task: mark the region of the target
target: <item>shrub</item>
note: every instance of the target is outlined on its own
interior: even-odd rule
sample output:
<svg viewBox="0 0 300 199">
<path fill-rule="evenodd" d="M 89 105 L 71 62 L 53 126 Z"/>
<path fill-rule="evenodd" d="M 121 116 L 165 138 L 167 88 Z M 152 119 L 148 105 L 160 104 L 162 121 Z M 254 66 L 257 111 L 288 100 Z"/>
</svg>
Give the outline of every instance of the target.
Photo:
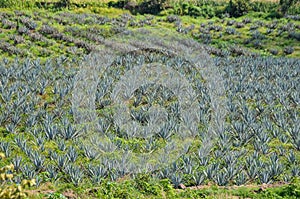
<svg viewBox="0 0 300 199">
<path fill-rule="evenodd" d="M 241 21 L 245 24 L 247 24 L 252 22 L 252 19 L 247 17 L 248 18 L 245 18 Z"/>
<path fill-rule="evenodd" d="M 290 8 L 292 8 L 293 5 L 296 4 L 297 0 L 280 0 L 279 4 L 280 6 L 280 12 L 281 10 L 282 14 L 286 14 Z"/>
<path fill-rule="evenodd" d="M 228 5 L 226 9 L 226 10 L 230 15 L 230 16 L 234 17 L 238 17 L 242 16 L 250 11 L 250 6 L 249 1 L 245 0 L 230 0 Z"/>
<path fill-rule="evenodd" d="M 62 7 L 69 7 L 71 5 L 71 1 L 69 0 L 61 0 L 57 3 Z"/>
<path fill-rule="evenodd" d="M 286 55 L 292 54 L 294 52 L 294 48 L 290 46 L 287 47 L 283 49 L 285 50 L 283 50 Z"/>
<path fill-rule="evenodd" d="M 188 15 L 193 16 L 201 16 L 202 12 L 200 7 L 192 5 L 191 4 L 188 8 Z"/>
<path fill-rule="evenodd" d="M 290 32 L 288 36 L 289 36 L 289 38 L 293 39 L 297 39 L 295 40 L 300 41 L 300 33 L 298 32 L 293 32 L 295 31 L 291 32 Z"/>
<path fill-rule="evenodd" d="M 19 1 L 9 0 L 0 0 L 0 7 L 5 8 L 6 7 L 10 7 L 15 6 L 19 3 L 16 3 Z"/>
<path fill-rule="evenodd" d="M 233 26 L 231 25 L 235 24 L 236 21 L 234 20 L 230 20 L 226 22 L 228 23 L 225 25 L 229 26 Z"/>
<path fill-rule="evenodd" d="M 270 49 L 269 52 L 273 55 L 278 55 L 279 51 L 276 49 Z"/>
<path fill-rule="evenodd" d="M 157 14 L 161 12 L 164 8 L 164 3 L 165 5 L 166 0 L 145 0 L 140 4 L 138 6 L 138 12 L 142 14 Z"/>
<path fill-rule="evenodd" d="M 28 7 L 32 7 L 34 5 L 34 1 L 32 1 L 26 0 L 28 1 L 21 0 L 23 1 L 19 0 L 0 0 L 0 7 L 3 8 L 14 8 L 19 7 L 17 8 L 23 7 L 21 8 Z"/>
<path fill-rule="evenodd" d="M 166 19 L 167 22 L 172 23 L 180 20 L 178 16 L 176 15 L 168 15 Z"/>
<path fill-rule="evenodd" d="M 236 29 L 235 28 L 231 28 L 229 27 L 225 29 L 225 32 L 230 35 L 232 35 L 236 34 Z"/>
<path fill-rule="evenodd" d="M 237 22 L 239 23 L 236 23 L 235 27 L 238 28 L 242 28 L 246 25 L 245 24 L 241 22 Z"/>
</svg>

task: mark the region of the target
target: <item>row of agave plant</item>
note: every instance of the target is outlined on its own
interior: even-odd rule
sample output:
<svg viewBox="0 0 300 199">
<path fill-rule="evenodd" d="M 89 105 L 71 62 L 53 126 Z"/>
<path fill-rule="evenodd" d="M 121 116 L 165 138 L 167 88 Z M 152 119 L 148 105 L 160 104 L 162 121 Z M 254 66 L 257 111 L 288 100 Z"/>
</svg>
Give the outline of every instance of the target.
<svg viewBox="0 0 300 199">
<path fill-rule="evenodd" d="M 245 18 L 240 22 L 230 19 L 222 19 L 216 22 L 210 21 L 206 23 L 201 23 L 198 31 L 195 31 L 195 25 L 193 24 L 187 27 L 184 26 L 179 18 L 179 17 L 171 15 L 167 17 L 167 21 L 175 24 L 176 30 L 180 33 L 187 34 L 191 33 L 193 37 L 200 40 L 205 44 L 211 44 L 214 37 L 220 39 L 225 35 L 238 35 L 245 34 L 238 30 L 244 28 L 249 25 L 249 33 L 250 37 L 246 37 L 240 44 L 246 45 L 250 45 L 258 49 L 262 49 L 264 45 L 269 38 L 269 36 L 273 37 L 284 37 L 287 39 L 291 39 L 296 41 L 300 41 L 300 36 L 299 32 L 300 26 L 292 21 L 282 24 L 277 20 L 272 21 L 267 23 L 259 20 L 252 22 L 252 19 L 248 18 Z M 292 46 L 288 46 L 283 49 L 284 54 L 291 54 L 294 52 L 294 48 Z M 279 53 L 278 49 L 273 48 L 269 50 L 271 54 L 276 55 Z M 261 28 L 267 29 L 262 32 Z M 224 23 L 226 26 L 222 27 Z"/>
<path fill-rule="evenodd" d="M 107 60 L 113 60 L 101 75 L 96 76 L 99 80 L 95 95 L 95 108 L 98 118 L 96 123 L 99 133 L 93 132 L 96 137 L 88 137 L 90 132 L 77 124 L 72 102 L 78 89 L 74 87 L 79 68 L 75 66 L 102 64 L 106 61 L 96 55 L 96 61 L 89 59 L 83 63 L 69 60 L 63 57 L 42 63 L 37 60 L 13 61 L 2 60 L 0 67 L 0 113 L 1 139 L 0 148 L 14 165 L 17 173 L 14 180 L 19 182 L 22 177 L 36 180 L 37 185 L 45 181 L 70 182 L 76 185 L 87 182 L 98 183 L 105 179 L 116 180 L 126 175 L 134 176 L 136 172 L 149 172 L 156 178 L 169 178 L 176 188 L 181 183 L 188 185 L 200 185 L 211 181 L 222 186 L 233 184 L 240 185 L 253 182 L 268 183 L 279 181 L 289 182 L 300 174 L 299 159 L 300 139 L 299 128 L 299 77 L 300 61 L 296 59 L 263 57 L 253 59 L 248 57 L 217 57 L 213 59 L 224 81 L 226 101 L 226 111 L 213 116 L 214 101 L 211 88 L 206 84 L 209 80 L 202 77 L 203 71 L 193 68 L 192 60 L 182 56 L 168 53 L 168 46 L 166 51 L 150 48 L 110 57 Z M 127 81 L 128 90 L 135 90 L 133 94 L 123 91 L 128 103 L 130 119 L 136 122 L 129 131 L 122 130 L 119 125 L 126 116 L 124 112 L 117 112 L 121 115 L 115 115 L 117 96 L 114 89 L 126 74 L 136 66 L 146 66 L 154 63 L 173 69 L 186 78 L 191 84 L 196 96 L 195 118 L 180 112 L 180 97 L 167 87 L 150 84 L 139 86 L 136 81 Z M 147 168 L 141 168 L 132 157 L 130 152 L 152 154 L 167 143 L 175 139 L 175 146 L 183 144 L 176 137 L 184 128 L 177 126 L 182 123 L 197 124 L 195 128 L 188 128 L 194 138 L 193 143 L 185 148 L 181 156 L 157 168 L 155 164 L 165 159 L 174 146 L 164 147 L 165 153 L 158 157 L 156 162 Z M 157 130 L 154 136 L 149 132 L 143 130 L 144 136 L 135 136 L 141 134 L 139 127 L 147 126 L 156 116 L 162 116 L 150 107 L 159 106 L 166 110 L 168 122 L 161 126 L 154 126 Z M 210 127 L 212 119 L 222 118 L 223 113 L 225 121 L 211 131 Z M 181 88 L 176 79 L 170 79 L 169 85 L 175 85 L 175 91 Z M 81 85 L 88 90 L 89 82 L 85 80 Z M 132 80 L 140 79 L 139 74 L 132 74 Z M 91 138 L 91 142 L 85 142 L 87 137 Z M 147 79 L 147 73 L 143 73 L 143 77 Z M 105 133 L 105 140 L 98 139 L 103 137 Z"/>
<path fill-rule="evenodd" d="M 226 35 L 241 35 L 239 30 L 249 25 L 249 37 L 245 38 L 239 45 L 246 45 L 260 49 L 264 49 L 263 48 L 270 37 L 283 37 L 292 41 L 299 41 L 299 26 L 297 22 L 298 18 L 291 16 L 286 19 L 274 20 L 272 22 L 254 21 L 249 18 L 245 18 L 240 22 L 229 18 L 224 19 L 212 20 L 206 23 L 196 24 L 192 24 L 187 27 L 185 27 L 179 17 L 175 15 L 170 15 L 163 19 L 156 19 L 152 16 L 148 16 L 143 19 L 139 19 L 129 14 L 124 14 L 114 18 L 110 18 L 94 14 L 77 14 L 65 12 L 59 13 L 52 15 L 40 12 L 36 12 L 32 14 L 28 14 L 21 11 L 15 11 L 15 13 L 0 13 L 0 31 L 4 31 L 16 29 L 9 37 L 0 42 L 0 47 L 3 51 L 12 55 L 17 55 L 25 57 L 29 55 L 26 49 L 18 47 L 23 46 L 50 47 L 54 45 L 60 45 L 60 49 L 66 49 L 69 54 L 76 55 L 83 53 L 88 53 L 96 49 L 95 44 L 102 44 L 104 39 L 113 35 L 135 28 L 150 26 L 154 27 L 161 21 L 174 23 L 174 27 L 179 33 L 190 34 L 195 38 L 206 44 L 211 44 L 214 39 L 222 39 Z M 296 50 L 294 46 L 285 46 L 282 50 L 283 54 L 291 54 Z M 51 56 L 51 50 L 43 48 L 39 52 L 39 56 L 46 57 Z M 268 50 L 271 54 L 277 55 L 281 51 L 275 46 Z M 223 55 L 225 52 L 215 52 L 212 54 Z M 90 28 L 82 27 L 81 24 L 89 25 Z M 64 26 L 63 30 L 58 29 L 57 26 Z M 228 53 L 236 54 L 229 49 Z M 222 27 L 224 23 L 227 27 Z M 231 46 L 236 50 L 237 47 Z M 265 33 L 262 29 L 266 29 Z"/>
<path fill-rule="evenodd" d="M 93 14 L 81 14 L 61 13 L 53 16 L 40 12 L 36 12 L 32 14 L 28 14 L 21 11 L 15 11 L 15 13 L 5 13 L 7 12 L 0 13 L 0 32 L 8 30 L 12 30 L 16 29 L 15 33 L 11 34 L 8 38 L 0 42 L 0 49 L 7 53 L 24 57 L 29 54 L 27 51 L 18 47 L 19 44 L 31 46 L 48 47 L 52 46 L 56 44 L 61 44 L 61 47 L 67 48 L 68 53 L 78 55 L 84 53 L 88 53 L 95 50 L 96 46 L 92 44 L 99 44 L 104 38 L 127 30 L 128 26 L 140 27 L 153 24 L 153 17 L 142 20 L 136 21 L 132 15 L 125 14 L 115 18 L 110 18 Z M 78 30 L 72 25 L 74 23 L 79 25 L 83 24 L 92 26 L 96 26 L 85 30 Z M 49 57 L 52 53 L 44 47 L 40 52 L 40 56 L 45 57 Z M 54 23 L 65 26 L 63 31 L 59 30 L 52 25 Z M 111 27 L 109 31 L 101 27 L 96 27 L 99 25 L 110 25 Z M 48 21 L 41 24 L 43 20 Z"/>
</svg>

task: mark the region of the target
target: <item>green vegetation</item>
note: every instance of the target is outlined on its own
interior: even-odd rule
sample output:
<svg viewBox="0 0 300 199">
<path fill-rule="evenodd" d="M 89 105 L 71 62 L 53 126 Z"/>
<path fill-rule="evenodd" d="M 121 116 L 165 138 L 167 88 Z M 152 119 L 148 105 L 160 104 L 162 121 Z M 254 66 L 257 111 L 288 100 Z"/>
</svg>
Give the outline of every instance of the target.
<svg viewBox="0 0 300 199">
<path fill-rule="evenodd" d="M 295 6 L 297 6 L 297 3 L 300 3 L 296 0 L 280 0 L 280 11 L 284 14 L 286 14 L 289 10 L 290 9 Z"/>
<path fill-rule="evenodd" d="M 16 1 L 0 0 L 0 198 L 89 198 L 267 198 L 300 198 L 300 149 L 299 116 L 300 18 L 299 1 L 281 0 L 277 2 L 236 0 L 223 1 L 141 0 L 98 1 L 76 0 L 39 1 L 33 0 Z M 167 66 L 175 70 L 179 77 L 186 77 L 196 94 L 185 92 L 184 82 L 171 79 L 158 86 L 149 80 L 159 78 L 145 69 L 149 67 Z M 89 115 L 78 115 L 79 110 L 92 103 L 98 120 L 80 123 L 83 118 L 94 118 Z M 193 116 L 194 106 L 182 110 L 180 100 L 186 100 L 188 95 L 197 103 L 197 114 Z M 149 136 L 147 127 L 152 121 L 160 122 L 165 120 L 164 110 L 167 114 L 168 122 L 150 129 L 156 134 Z M 182 137 L 186 131 L 193 133 L 189 146 Z M 136 121 L 137 126 L 122 125 L 124 118 Z M 139 66 L 148 66 L 138 74 L 127 72 Z M 184 150 L 182 155 L 177 156 L 170 152 Z M 164 156 L 155 155 L 160 148 L 164 150 Z M 168 77 L 169 70 L 163 68 L 160 72 Z M 145 163 L 139 158 L 139 154 L 145 154 Z M 125 104 L 129 109 L 117 109 Z M 163 107 L 161 112 L 156 107 Z M 218 102 L 226 98 L 224 103 Z M 94 93 L 90 88 L 96 88 Z"/>
<path fill-rule="evenodd" d="M 250 9 L 249 1 L 243 0 L 230 0 L 229 4 L 227 8 L 228 14 L 230 14 L 230 16 L 237 17 L 243 16 L 244 15 L 248 13 Z"/>
<path fill-rule="evenodd" d="M 140 15 L 132 16 L 124 25 L 123 29 L 131 29 L 143 27 L 167 27 L 174 31 L 189 35 L 200 42 L 211 45 L 216 48 L 229 51 L 234 46 L 242 47 L 251 52 L 267 55 L 298 57 L 299 53 L 299 29 L 300 23 L 296 15 L 292 16 L 281 17 L 280 8 L 286 6 L 284 13 L 297 13 L 297 2 L 267 3 L 242 1 L 238 0 L 226 2 L 221 1 L 215 2 L 206 1 L 194 3 L 187 1 L 144 1 L 128 8 L 129 1 L 110 2 L 101 4 L 94 2 L 88 4 L 75 1 L 66 2 L 62 1 L 47 2 L 19 1 L 2 1 L 2 6 L 9 9 L 2 9 L 0 38 L 1 36 L 0 51 L 1 57 L 28 57 L 32 58 L 39 57 L 43 59 L 52 56 L 56 57 L 64 54 L 71 57 L 74 52 L 76 57 L 83 52 L 89 52 L 94 49 L 93 44 L 98 43 L 103 39 L 108 38 L 122 30 L 117 28 L 110 22 L 112 18 L 117 18 L 122 15 L 126 15 L 130 12 L 134 14 L 151 12 L 160 13 L 154 17 Z M 106 20 L 97 24 L 93 22 L 95 14 L 105 16 Z M 83 35 L 91 27 L 95 31 L 99 32 L 98 39 L 93 35 Z M 45 28 L 50 25 L 54 28 L 53 32 L 43 32 Z M 81 19 L 80 12 L 89 15 L 86 20 Z M 67 9 L 73 14 L 64 14 L 62 9 Z M 76 14 L 77 19 L 73 25 L 72 19 Z M 17 11 L 18 8 L 22 9 L 26 8 L 28 11 Z"/>
<path fill-rule="evenodd" d="M 196 198 L 219 198 L 223 197 L 228 198 L 244 198 L 267 199 L 271 198 L 278 199 L 286 198 L 289 199 L 294 199 L 299 198 L 300 194 L 299 190 L 300 186 L 298 181 L 290 184 L 271 187 L 257 186 L 248 186 L 236 188 L 232 187 L 227 187 L 208 186 L 188 188 L 183 190 L 174 189 L 170 182 L 168 180 L 154 181 L 150 182 L 143 178 L 140 183 L 138 178 L 137 180 L 127 180 L 120 182 L 104 182 L 99 186 L 92 188 L 88 187 L 82 187 L 79 194 L 74 194 L 73 197 L 86 198 L 101 198 L 105 199 L 124 198 L 168 198 L 172 199 L 174 198 L 178 199 L 185 198 L 183 199 Z M 65 198 L 63 194 L 64 192 L 57 191 L 50 194 L 41 194 L 41 197 L 45 197 L 51 199 Z"/>
</svg>

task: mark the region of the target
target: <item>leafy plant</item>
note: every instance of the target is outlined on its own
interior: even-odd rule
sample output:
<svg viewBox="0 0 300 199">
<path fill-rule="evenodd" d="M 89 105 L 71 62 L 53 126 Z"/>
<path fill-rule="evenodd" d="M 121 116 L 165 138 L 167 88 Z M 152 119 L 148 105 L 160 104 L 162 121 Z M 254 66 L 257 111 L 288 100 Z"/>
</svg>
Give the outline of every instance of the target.
<svg viewBox="0 0 300 199">
<path fill-rule="evenodd" d="M 284 14 L 286 14 L 290 8 L 292 8 L 297 2 L 297 0 L 280 0 L 279 3 L 280 7 L 280 11 Z"/>
<path fill-rule="evenodd" d="M 249 1 L 245 0 L 230 0 L 228 5 L 226 9 L 226 11 L 231 15 L 229 16 L 235 17 L 239 17 L 245 15 L 250 10 L 250 6 Z"/>
</svg>

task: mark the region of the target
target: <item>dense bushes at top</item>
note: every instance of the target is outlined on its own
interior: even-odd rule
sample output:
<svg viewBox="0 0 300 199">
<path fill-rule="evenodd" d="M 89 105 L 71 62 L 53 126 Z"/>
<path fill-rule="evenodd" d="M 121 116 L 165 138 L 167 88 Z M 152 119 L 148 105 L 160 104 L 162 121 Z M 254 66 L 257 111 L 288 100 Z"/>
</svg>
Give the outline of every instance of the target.
<svg viewBox="0 0 300 199">
<path fill-rule="evenodd" d="M 120 0 L 116 2 L 112 1 L 108 3 L 108 6 L 111 7 L 124 8 L 130 10 L 132 13 L 137 14 L 135 13 L 148 14 L 158 14 L 167 7 L 168 1 L 169 0 L 144 0 L 139 3 L 135 2 L 137 1 L 125 0 Z"/>
<path fill-rule="evenodd" d="M 216 8 L 214 8 L 215 4 L 220 5 L 223 3 L 217 3 L 212 1 L 204 2 L 191 3 L 186 1 L 183 1 L 173 2 L 169 0 L 144 0 L 139 3 L 135 1 L 127 0 L 121 0 L 117 2 L 109 2 L 108 5 L 109 6 L 128 9 L 129 10 L 134 14 L 136 13 L 145 14 L 159 14 L 163 11 L 168 13 L 169 14 L 185 15 L 196 16 L 208 16 L 210 17 L 215 16 Z"/>
<path fill-rule="evenodd" d="M 122 8 L 130 10 L 134 14 L 138 13 L 143 14 L 158 14 L 162 13 L 162 11 L 168 14 L 187 15 L 193 16 L 212 17 L 216 16 L 219 17 L 225 16 L 238 17 L 242 16 L 251 11 L 269 13 L 276 17 L 282 15 L 290 13 L 292 14 L 296 14 L 300 11 L 292 5 L 298 4 L 296 0 L 282 0 L 277 4 L 266 2 L 252 2 L 245 0 L 230 0 L 229 2 L 203 1 L 192 2 L 186 1 L 157 0 L 153 1 L 148 0 L 138 1 L 140 2 L 129 0 L 120 0 L 116 2 L 109 2 L 107 6 Z"/>
<path fill-rule="evenodd" d="M 20 7 L 18 8 L 34 7 L 36 6 L 48 9 L 58 9 L 76 7 L 85 7 L 87 3 L 93 6 L 105 6 L 121 8 L 129 10 L 134 14 L 163 14 L 161 13 L 171 14 L 208 17 L 212 18 L 216 16 L 219 17 L 225 16 L 238 17 L 252 11 L 259 12 L 270 13 L 274 18 L 288 14 L 300 14 L 299 0 L 282 0 L 278 3 L 274 3 L 259 1 L 236 0 L 224 1 L 214 1 L 210 0 L 206 1 L 187 1 L 181 0 L 177 1 L 171 0 L 125 0 L 111 1 L 106 4 L 104 3 L 94 3 L 86 1 L 87 2 L 80 3 L 69 0 L 62 0 L 46 3 L 42 1 L 24 0 L 25 1 L 4 0 L 0 0 L 0 7 L 5 8 Z"/>
<path fill-rule="evenodd" d="M 249 1 L 245 0 L 230 0 L 228 6 L 226 7 L 226 11 L 231 15 L 229 16 L 237 17 L 241 16 L 247 13 L 250 9 L 250 5 Z"/>
</svg>

